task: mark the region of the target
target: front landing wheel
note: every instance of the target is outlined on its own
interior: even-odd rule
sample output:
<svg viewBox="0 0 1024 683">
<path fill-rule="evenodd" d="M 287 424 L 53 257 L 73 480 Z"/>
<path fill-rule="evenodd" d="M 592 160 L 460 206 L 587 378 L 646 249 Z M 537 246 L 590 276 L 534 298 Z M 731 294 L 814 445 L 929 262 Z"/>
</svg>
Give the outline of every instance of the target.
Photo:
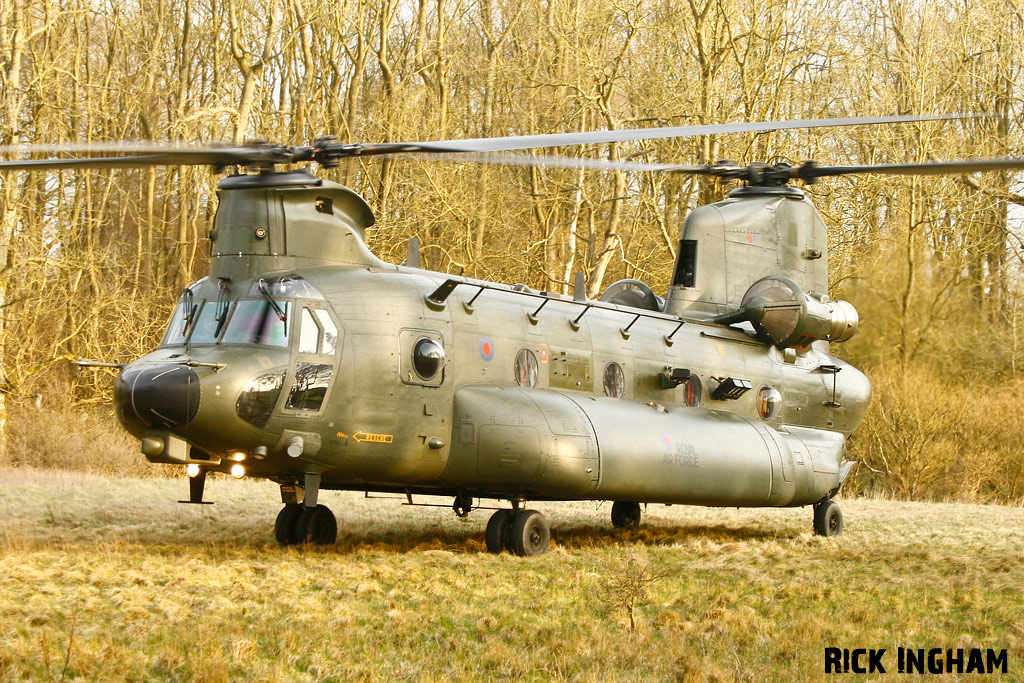
<svg viewBox="0 0 1024 683">
<path fill-rule="evenodd" d="M 331 510 L 322 504 L 312 508 L 304 507 L 297 523 L 297 532 L 298 542 L 303 544 L 328 545 L 335 543 L 337 536 L 337 525 L 336 520 Z"/>
<path fill-rule="evenodd" d="M 286 504 L 279 513 L 276 519 L 275 526 L 275 537 L 278 543 L 283 546 L 297 545 L 298 541 L 297 525 L 304 507 L 300 504 Z"/>
<path fill-rule="evenodd" d="M 813 525 L 815 534 L 828 537 L 841 535 L 843 527 L 843 516 L 838 504 L 831 500 L 828 500 L 817 503 L 814 507 L 814 518 Z"/>
</svg>

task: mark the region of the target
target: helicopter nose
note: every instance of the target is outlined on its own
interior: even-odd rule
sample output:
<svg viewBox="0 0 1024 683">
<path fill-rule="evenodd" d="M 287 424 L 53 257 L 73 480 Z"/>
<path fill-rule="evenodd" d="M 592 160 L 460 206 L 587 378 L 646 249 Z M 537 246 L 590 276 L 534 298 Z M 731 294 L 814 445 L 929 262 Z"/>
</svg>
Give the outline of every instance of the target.
<svg viewBox="0 0 1024 683">
<path fill-rule="evenodd" d="M 189 423 L 197 413 L 200 397 L 200 382 L 197 374 L 190 368 L 175 363 L 134 367 L 128 366 L 120 374 L 115 384 L 115 402 L 118 414 L 131 422 L 136 420 L 149 427 L 178 427 Z"/>
</svg>

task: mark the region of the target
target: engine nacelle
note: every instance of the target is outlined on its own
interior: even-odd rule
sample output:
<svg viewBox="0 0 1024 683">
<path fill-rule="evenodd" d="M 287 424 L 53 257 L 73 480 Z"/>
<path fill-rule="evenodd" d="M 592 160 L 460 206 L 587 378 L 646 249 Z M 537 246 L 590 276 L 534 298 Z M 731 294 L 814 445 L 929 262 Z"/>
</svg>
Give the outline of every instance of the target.
<svg viewBox="0 0 1024 683">
<path fill-rule="evenodd" d="M 752 284 L 742 298 L 740 311 L 716 318 L 716 322 L 731 323 L 745 320 L 751 322 L 759 334 L 766 338 L 778 348 L 805 347 L 818 340 L 841 342 L 849 340 L 857 330 L 859 317 L 853 305 L 845 301 L 822 301 L 807 294 L 791 279 L 780 276 L 770 276 L 761 279 Z"/>
</svg>

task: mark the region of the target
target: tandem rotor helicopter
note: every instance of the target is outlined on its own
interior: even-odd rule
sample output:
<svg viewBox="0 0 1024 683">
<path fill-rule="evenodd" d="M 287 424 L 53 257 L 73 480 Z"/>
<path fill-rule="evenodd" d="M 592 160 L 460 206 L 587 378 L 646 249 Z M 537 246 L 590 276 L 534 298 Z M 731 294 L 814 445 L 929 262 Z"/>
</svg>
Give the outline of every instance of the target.
<svg viewBox="0 0 1024 683">
<path fill-rule="evenodd" d="M 845 458 L 845 443 L 867 411 L 871 388 L 864 374 L 828 353 L 828 343 L 846 341 L 858 330 L 853 305 L 827 297 L 828 252 L 825 224 L 809 200 L 788 182 L 852 173 L 929 174 L 1024 168 L 1024 159 L 1006 159 L 857 166 L 731 164 L 677 166 L 508 154 L 518 150 L 697 135 L 958 118 L 936 115 L 746 123 L 415 143 L 345 144 L 328 137 L 298 148 L 261 143 L 186 148 L 147 143 L 70 149 L 66 146 L 10 147 L 0 152 L 77 153 L 78 157 L 0 161 L 0 170 L 202 165 L 245 169 L 220 180 L 208 276 L 185 288 L 158 349 L 120 368 L 114 391 L 117 416 L 151 462 L 182 464 L 190 477 L 190 503 L 202 503 L 207 472 L 264 478 L 279 484 L 284 505 L 274 525 L 281 545 L 335 542 L 336 518 L 319 500 L 323 489 L 452 497 L 456 514 L 467 515 L 481 498 L 510 502 L 492 514 L 485 532 L 487 550 L 535 556 L 547 550 L 551 534 L 545 516 L 524 506 L 530 500 L 608 500 L 614 527 L 633 528 L 641 522 L 641 503 L 766 507 L 812 505 L 814 532 L 828 537 L 842 532 L 842 514 L 834 499 L 854 464 Z M 373 256 L 363 240 L 375 217 L 366 202 L 350 188 L 284 166 L 314 162 L 330 168 L 345 158 L 393 154 L 457 157 L 476 162 L 702 174 L 746 183 L 724 200 L 692 210 L 683 225 L 671 284 L 664 299 L 639 280 L 616 281 L 595 301 L 585 296 L 580 275 L 572 296 L 421 270 L 413 243 L 406 264 L 392 265 Z"/>
</svg>

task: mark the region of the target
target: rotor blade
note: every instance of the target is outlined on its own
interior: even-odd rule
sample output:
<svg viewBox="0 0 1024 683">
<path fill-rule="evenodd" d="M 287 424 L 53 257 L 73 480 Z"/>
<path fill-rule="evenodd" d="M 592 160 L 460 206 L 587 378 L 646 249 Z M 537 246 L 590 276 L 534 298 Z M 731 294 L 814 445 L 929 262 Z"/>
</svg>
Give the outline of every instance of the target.
<svg viewBox="0 0 1024 683">
<path fill-rule="evenodd" d="M 0 148 L 0 153 L 53 152 L 88 153 L 122 151 L 130 153 L 122 156 L 84 157 L 65 159 L 44 159 L 0 160 L 0 170 L 60 169 L 65 168 L 132 168 L 179 165 L 199 165 L 222 166 L 233 165 L 254 166 L 287 163 L 308 159 L 313 151 L 308 148 L 291 148 L 260 143 L 251 145 L 231 146 L 181 147 L 148 143 L 118 143 L 108 144 L 102 143 L 98 145 L 73 145 L 69 147 L 58 145 L 40 145 Z"/>
<path fill-rule="evenodd" d="M 247 149 L 256 145 L 246 145 L 238 146 L 225 143 L 185 144 L 171 142 L 142 140 L 140 141 L 101 141 L 31 144 L 0 146 L 0 154 L 61 153 L 89 154 L 114 153 L 147 154 L 181 151 L 222 150 L 236 148 Z"/>
<path fill-rule="evenodd" d="M 999 158 L 956 161 L 916 162 L 912 163 L 864 165 L 834 166 L 819 166 L 811 162 L 794 167 L 791 172 L 791 177 L 805 179 L 852 174 L 925 175 L 936 174 L 967 174 L 977 172 L 1020 169 L 1024 167 L 1024 158 Z"/>
<path fill-rule="evenodd" d="M 387 154 L 403 152 L 448 153 L 509 151 L 564 146 L 656 139 L 688 137 L 700 135 L 816 128 L 958 119 L 980 116 L 973 114 L 928 114 L 916 115 L 873 117 L 861 117 L 764 122 L 746 122 L 658 128 L 627 129 L 574 133 L 464 139 L 458 140 L 408 143 L 388 143 L 376 145 L 352 145 L 366 150 L 355 154 Z"/>
<path fill-rule="evenodd" d="M 64 153 L 75 154 L 123 153 L 123 156 L 82 157 L 71 159 L 0 160 L 0 170 L 80 168 L 128 168 L 170 165 L 250 166 L 267 167 L 282 164 L 316 161 L 326 167 L 335 166 L 341 159 L 362 156 L 410 154 L 451 155 L 476 154 L 475 161 L 481 163 L 592 169 L 597 170 L 664 171 L 711 175 L 736 175 L 729 165 L 673 166 L 604 160 L 580 160 L 564 157 L 481 156 L 488 153 L 651 139 L 679 138 L 699 135 L 913 122 L 972 118 L 979 114 L 927 114 L 916 115 L 716 124 L 661 128 L 627 129 L 574 133 L 402 143 L 359 144 L 339 143 L 334 137 L 320 138 L 310 146 L 289 147 L 260 142 L 241 145 L 214 145 L 190 147 L 164 143 L 142 142 L 73 143 L 0 147 L 0 154 Z M 833 174 L 859 171 L 834 171 Z"/>
<path fill-rule="evenodd" d="M 615 160 L 567 157 L 551 155 L 534 155 L 510 153 L 469 153 L 465 154 L 447 153 L 432 153 L 428 154 L 418 154 L 414 158 L 421 160 L 461 164 L 478 164 L 525 167 L 558 168 L 604 171 L 627 171 L 631 172 L 668 171 L 677 169 L 678 165 L 644 163 L 625 160 Z"/>
<path fill-rule="evenodd" d="M 137 168 L 164 165 L 202 165 L 206 164 L 217 165 L 225 162 L 168 155 L 149 155 L 145 156 L 102 157 L 70 159 L 41 159 L 14 161 L 0 161 L 0 170 L 64 169 L 69 168 L 89 168 L 93 169 L 110 168 Z"/>
<path fill-rule="evenodd" d="M 654 128 L 640 128 L 543 135 L 523 135 L 504 137 L 486 137 L 418 142 L 342 143 L 331 137 L 319 138 L 309 146 L 288 146 L 257 142 L 241 145 L 180 146 L 157 142 L 109 142 L 45 144 L 0 147 L 0 155 L 49 154 L 123 154 L 127 156 L 92 157 L 73 159 L 40 159 L 0 161 L 0 170 L 80 168 L 132 168 L 156 166 L 226 166 L 230 165 L 270 167 L 274 165 L 315 161 L 327 167 L 337 165 L 341 159 L 366 156 L 409 154 L 452 155 L 510 152 L 550 147 L 713 134 L 916 122 L 971 118 L 981 115 L 967 114 L 928 114 L 920 115 L 834 119 L 807 119 L 799 121 L 768 121 Z M 670 170 L 660 165 L 646 166 L 628 162 L 621 166 L 614 162 L 556 161 L 552 158 L 543 162 L 545 166 L 568 168 L 592 168 L 596 170 Z M 711 167 L 693 166 L 689 167 L 678 166 L 670 169 L 682 173 L 716 173 Z M 540 166 L 542 163 L 511 159 L 506 162 L 477 158 L 477 163 L 486 163 Z"/>
</svg>

